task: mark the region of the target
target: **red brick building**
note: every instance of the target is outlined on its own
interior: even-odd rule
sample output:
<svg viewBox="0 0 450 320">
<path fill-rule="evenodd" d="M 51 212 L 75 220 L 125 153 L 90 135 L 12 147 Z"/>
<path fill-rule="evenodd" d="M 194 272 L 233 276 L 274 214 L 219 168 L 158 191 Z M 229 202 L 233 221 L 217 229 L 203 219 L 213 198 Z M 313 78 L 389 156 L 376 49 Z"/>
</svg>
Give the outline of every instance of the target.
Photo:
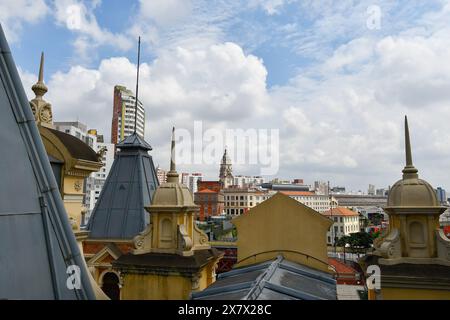
<svg viewBox="0 0 450 320">
<path fill-rule="evenodd" d="M 219 181 L 198 181 L 197 187 L 198 191 L 194 195 L 194 203 L 200 206 L 200 210 L 198 219 L 202 221 L 206 220 L 209 216 L 216 216 L 222 214 L 224 210 L 224 196 L 222 192 L 222 183 Z"/>
</svg>

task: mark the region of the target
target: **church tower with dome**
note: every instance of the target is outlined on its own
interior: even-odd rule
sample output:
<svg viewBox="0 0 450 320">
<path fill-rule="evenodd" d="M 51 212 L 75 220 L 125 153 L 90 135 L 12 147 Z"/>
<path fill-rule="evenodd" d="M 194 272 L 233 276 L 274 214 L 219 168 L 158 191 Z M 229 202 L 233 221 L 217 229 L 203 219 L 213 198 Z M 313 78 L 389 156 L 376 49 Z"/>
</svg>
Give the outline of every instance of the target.
<svg viewBox="0 0 450 320">
<path fill-rule="evenodd" d="M 384 209 L 389 215 L 389 227 L 387 233 L 375 241 L 373 253 L 366 256 L 363 263 L 365 269 L 372 265 L 377 265 L 380 269 L 380 287 L 369 291 L 369 299 L 450 299 L 450 241 L 439 227 L 439 217 L 447 208 L 440 205 L 433 187 L 426 181 L 418 177 L 418 170 L 413 166 L 410 137 L 407 118 L 405 116 L 405 142 L 406 164 L 402 172 L 403 176 L 401 180 L 397 181 L 390 190 L 387 205 Z"/>
<path fill-rule="evenodd" d="M 232 165 L 231 160 L 227 152 L 227 151 L 226 147 L 225 149 L 220 166 L 219 179 L 223 186 L 223 188 L 227 188 L 233 185 L 234 183 L 234 179 L 232 169 Z"/>
</svg>

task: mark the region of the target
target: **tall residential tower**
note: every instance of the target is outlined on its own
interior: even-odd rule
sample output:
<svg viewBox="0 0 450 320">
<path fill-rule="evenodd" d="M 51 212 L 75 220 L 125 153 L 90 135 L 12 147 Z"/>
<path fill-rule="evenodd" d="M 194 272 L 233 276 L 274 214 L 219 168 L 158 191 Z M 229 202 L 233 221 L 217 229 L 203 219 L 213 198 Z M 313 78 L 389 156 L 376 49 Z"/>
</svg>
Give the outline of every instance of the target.
<svg viewBox="0 0 450 320">
<path fill-rule="evenodd" d="M 113 112 L 111 134 L 111 143 L 116 144 L 134 133 L 135 129 L 135 117 L 136 113 L 135 106 L 135 97 L 134 93 L 123 86 L 116 85 L 114 88 L 114 93 Z M 144 138 L 145 126 L 145 111 L 141 101 L 138 101 L 137 106 L 136 133 L 142 138 Z"/>
</svg>

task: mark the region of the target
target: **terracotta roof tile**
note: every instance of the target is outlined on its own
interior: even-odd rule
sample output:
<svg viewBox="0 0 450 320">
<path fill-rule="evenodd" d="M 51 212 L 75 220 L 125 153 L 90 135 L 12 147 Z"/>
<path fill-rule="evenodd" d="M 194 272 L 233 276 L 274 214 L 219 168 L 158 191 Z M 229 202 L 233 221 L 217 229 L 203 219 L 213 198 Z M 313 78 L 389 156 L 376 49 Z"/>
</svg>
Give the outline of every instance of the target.
<svg viewBox="0 0 450 320">
<path fill-rule="evenodd" d="M 356 212 L 344 207 L 337 207 L 322 213 L 323 215 L 330 216 L 356 216 L 360 215 Z"/>
<path fill-rule="evenodd" d="M 196 192 L 197 193 L 218 193 L 214 191 L 206 188 L 201 190 Z"/>
<path fill-rule="evenodd" d="M 314 196 L 315 194 L 315 193 L 308 191 L 279 191 L 279 192 L 289 196 Z"/>
</svg>

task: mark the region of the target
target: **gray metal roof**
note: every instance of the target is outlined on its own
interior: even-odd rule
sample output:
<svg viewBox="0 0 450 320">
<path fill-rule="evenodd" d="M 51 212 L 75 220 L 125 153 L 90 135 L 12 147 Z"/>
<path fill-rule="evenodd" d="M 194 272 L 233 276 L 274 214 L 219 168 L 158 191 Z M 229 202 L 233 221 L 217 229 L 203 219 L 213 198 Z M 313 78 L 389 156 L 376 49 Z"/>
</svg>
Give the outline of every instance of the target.
<svg viewBox="0 0 450 320">
<path fill-rule="evenodd" d="M 89 281 L 87 271 L 72 230 L 43 144 L 24 90 L 3 31 L 0 24 L 0 133 L 3 153 L 0 165 L 0 299 L 95 299 L 94 293 Z M 71 265 L 79 266 L 81 273 L 80 290 L 69 289 L 66 283 L 68 279 L 67 267 Z"/>
<path fill-rule="evenodd" d="M 131 239 L 145 229 L 146 226 L 149 222 L 149 215 L 145 208 L 150 205 L 153 194 L 159 184 L 152 158 L 147 151 L 151 150 L 151 146 L 136 134 L 129 136 L 116 145 L 120 149 L 117 154 L 101 193 L 88 223 L 87 229 L 90 231 L 89 238 L 98 239 Z"/>
<path fill-rule="evenodd" d="M 203 291 L 192 294 L 192 299 L 197 300 L 337 300 L 336 286 L 336 282 L 331 274 L 313 269 L 290 261 L 285 259 L 280 255 L 276 260 L 261 263 L 232 270 L 217 276 L 217 281 Z"/>
<path fill-rule="evenodd" d="M 118 143 L 117 147 L 123 150 L 127 148 L 138 149 L 140 149 L 148 151 L 152 150 L 152 147 L 143 139 L 137 134 L 135 134 L 137 133 L 130 135 L 123 140 Z"/>
</svg>

